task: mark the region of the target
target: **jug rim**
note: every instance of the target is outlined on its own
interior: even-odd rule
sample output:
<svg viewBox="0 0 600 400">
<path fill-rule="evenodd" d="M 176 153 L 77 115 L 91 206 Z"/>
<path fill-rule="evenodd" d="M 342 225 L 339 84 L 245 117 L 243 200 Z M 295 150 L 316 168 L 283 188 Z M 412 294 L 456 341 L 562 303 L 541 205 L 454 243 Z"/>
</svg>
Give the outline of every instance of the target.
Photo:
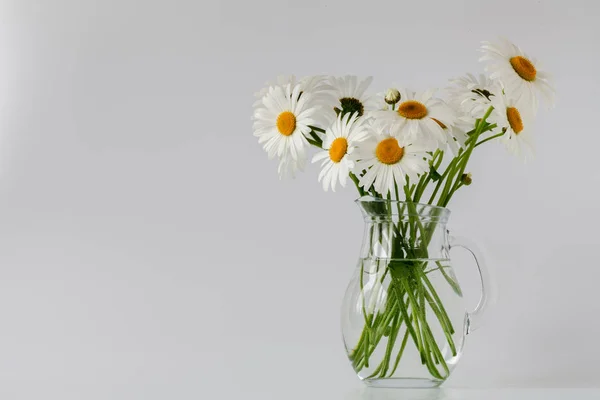
<svg viewBox="0 0 600 400">
<path fill-rule="evenodd" d="M 432 209 L 444 210 L 450 212 L 448 208 L 440 206 L 433 205 L 425 203 L 419 203 L 409 202 L 401 200 L 389 199 L 382 198 L 366 195 L 368 196 L 363 196 L 358 198 L 354 201 L 355 203 L 374 202 L 386 203 L 397 204 L 413 204 L 416 206 L 425 208 Z"/>
<path fill-rule="evenodd" d="M 375 204 L 386 204 L 402 206 L 402 215 L 408 215 L 426 217 L 429 219 L 440 221 L 446 221 L 450 214 L 450 209 L 444 207 L 422 203 L 417 203 L 398 200 L 381 198 L 367 195 L 356 199 L 355 203 L 361 207 L 366 217 L 386 217 L 386 214 L 389 214 L 398 216 L 398 207 L 392 207 L 384 211 L 379 209 Z M 415 206 L 414 210 L 407 206 L 409 205 Z M 368 207 L 369 204 L 373 205 L 375 207 Z"/>
</svg>

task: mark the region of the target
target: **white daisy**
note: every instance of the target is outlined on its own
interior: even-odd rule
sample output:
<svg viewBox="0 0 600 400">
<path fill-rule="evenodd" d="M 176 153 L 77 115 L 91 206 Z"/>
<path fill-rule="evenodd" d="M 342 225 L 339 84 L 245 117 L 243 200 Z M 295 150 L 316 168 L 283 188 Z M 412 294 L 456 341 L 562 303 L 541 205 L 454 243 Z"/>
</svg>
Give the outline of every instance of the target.
<svg viewBox="0 0 600 400">
<path fill-rule="evenodd" d="M 293 87 L 299 84 L 301 88 L 300 90 L 301 94 L 306 93 L 311 94 L 314 102 L 325 103 L 330 104 L 333 100 L 333 88 L 329 85 L 327 76 L 321 75 L 307 76 L 299 80 L 297 79 L 295 75 L 282 75 L 277 77 L 276 81 L 274 83 L 268 82 L 266 84 L 261 90 L 255 93 L 256 101 L 253 106 L 260 105 L 264 96 L 268 93 L 271 86 L 285 86 L 289 84 Z"/>
<path fill-rule="evenodd" d="M 306 157 L 298 160 L 294 160 L 290 157 L 280 157 L 278 165 L 278 174 L 281 179 L 295 178 L 297 171 L 303 171 L 306 164 Z"/>
<path fill-rule="evenodd" d="M 394 110 L 380 111 L 375 111 L 371 113 L 375 118 L 386 126 L 392 124 L 392 129 L 397 130 L 401 133 L 407 135 L 411 138 L 421 141 L 433 141 L 442 144 L 447 143 L 447 137 L 440 124 L 448 126 L 452 126 L 456 117 L 454 111 L 440 99 L 433 97 L 434 91 L 428 91 L 421 93 L 416 93 L 402 89 L 400 91 L 401 99 Z"/>
<path fill-rule="evenodd" d="M 498 43 L 483 42 L 481 50 L 484 54 L 479 60 L 487 62 L 486 71 L 490 73 L 490 78 L 499 80 L 503 87 L 506 94 L 515 99 L 521 99 L 527 104 L 531 105 L 534 111 L 538 109 L 538 95 L 542 96 L 549 107 L 554 106 L 554 89 L 551 84 L 551 78 L 549 74 L 539 69 L 540 65 L 536 60 L 529 57 L 517 46 L 505 39 L 501 39 Z"/>
<path fill-rule="evenodd" d="M 306 159 L 306 148 L 308 144 L 305 135 L 309 135 L 311 130 L 310 125 L 314 125 L 315 121 L 313 117 L 319 111 L 319 107 L 313 104 L 311 95 L 307 93 L 300 94 L 302 87 L 299 85 L 271 86 L 268 92 L 262 99 L 262 104 L 256 106 L 254 114 L 254 135 L 258 137 L 271 159 L 276 155 L 282 160 L 280 166 L 280 178 L 286 174 L 281 171 L 294 173 L 297 169 L 301 169 Z"/>
<path fill-rule="evenodd" d="M 505 95 L 495 96 L 492 102 L 494 109 L 488 120 L 490 123 L 495 124 L 500 128 L 506 129 L 505 133 L 501 138 L 509 151 L 516 155 L 526 159 L 533 155 L 532 118 L 530 107 L 523 105 L 523 100 L 517 101 L 509 98 Z"/>
<path fill-rule="evenodd" d="M 369 133 L 365 124 L 366 118 L 359 118 L 358 113 L 352 114 L 348 113 L 344 115 L 340 114 L 336 120 L 326 132 L 323 144 L 324 151 L 317 153 L 313 158 L 312 163 L 322 161 L 321 165 L 322 169 L 318 177 L 319 182 L 322 182 L 323 188 L 326 192 L 330 186 L 334 192 L 338 181 L 342 187 L 345 187 L 349 173 L 354 166 L 354 162 L 349 158 L 354 150 L 356 145 L 367 138 Z"/>
<path fill-rule="evenodd" d="M 274 82 L 269 81 L 264 84 L 266 85 L 253 95 L 257 98 L 253 106 L 256 107 L 262 104 L 262 100 L 264 96 L 268 94 L 270 88 L 275 86 L 279 86 L 286 87 L 289 83 L 293 88 L 298 83 L 297 79 L 295 75 L 278 75 Z"/>
<path fill-rule="evenodd" d="M 474 121 L 471 117 L 461 116 L 454 119 L 451 125 L 447 125 L 436 119 L 432 118 L 442 129 L 444 136 L 444 142 L 440 143 L 440 147 L 443 151 L 446 145 L 454 155 L 458 155 L 459 149 L 464 147 L 465 142 L 468 138 L 467 132 L 473 129 Z"/>
<path fill-rule="evenodd" d="M 300 82 L 301 87 L 304 92 L 310 93 L 313 97 L 314 101 L 325 104 L 329 104 L 335 96 L 334 95 L 334 89 L 329 83 L 329 77 L 324 75 L 315 75 L 313 76 L 307 76 L 303 78 Z"/>
<path fill-rule="evenodd" d="M 333 89 L 334 99 L 328 114 L 332 121 L 339 114 L 344 115 L 348 113 L 352 114 L 357 113 L 359 117 L 365 115 L 371 110 L 376 109 L 376 104 L 373 98 L 365 93 L 374 79 L 370 77 L 360 81 L 356 76 L 332 77 L 330 79 L 330 83 Z"/>
<path fill-rule="evenodd" d="M 430 149 L 419 141 L 380 125 L 371 124 L 371 134 L 368 139 L 359 144 L 356 157 L 357 161 L 354 170 L 356 175 L 360 176 L 359 181 L 360 186 L 367 190 L 374 186 L 375 190 L 383 196 L 394 192 L 395 183 L 400 190 L 405 185 L 407 176 L 414 180 L 418 175 L 429 170 Z"/>
<path fill-rule="evenodd" d="M 449 103 L 456 108 L 465 114 L 471 116 L 473 119 L 482 118 L 485 113 L 491 104 L 491 98 L 501 91 L 495 82 L 490 79 L 486 74 L 480 74 L 478 78 L 471 74 L 449 81 L 454 84 L 446 89 L 450 97 Z"/>
</svg>

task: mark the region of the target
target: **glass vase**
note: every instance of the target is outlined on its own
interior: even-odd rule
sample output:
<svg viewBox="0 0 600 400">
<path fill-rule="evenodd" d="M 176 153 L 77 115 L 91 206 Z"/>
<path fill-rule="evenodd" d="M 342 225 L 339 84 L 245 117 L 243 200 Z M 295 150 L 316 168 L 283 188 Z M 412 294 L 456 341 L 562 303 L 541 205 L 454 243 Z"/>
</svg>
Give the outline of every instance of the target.
<svg viewBox="0 0 600 400">
<path fill-rule="evenodd" d="M 387 387 L 437 387 L 446 380 L 460 359 L 466 335 L 478 326 L 489 297 L 489 279 L 481 257 L 476 248 L 465 240 L 451 237 L 446 227 L 450 211 L 443 207 L 366 197 L 357 200 L 365 219 L 364 237 L 357 268 L 345 294 L 342 310 L 342 333 L 349 360 L 360 379 L 370 386 Z M 461 288 L 456 278 L 450 258 L 450 250 L 454 247 L 464 247 L 473 254 L 481 277 L 482 295 L 476 309 L 469 312 L 463 300 Z"/>
</svg>

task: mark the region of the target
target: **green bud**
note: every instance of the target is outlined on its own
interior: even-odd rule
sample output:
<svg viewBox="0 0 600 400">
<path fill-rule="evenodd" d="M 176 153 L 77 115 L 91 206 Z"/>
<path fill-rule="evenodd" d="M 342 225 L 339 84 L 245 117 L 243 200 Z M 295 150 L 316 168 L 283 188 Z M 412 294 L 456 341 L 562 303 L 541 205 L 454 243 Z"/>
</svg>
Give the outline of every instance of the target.
<svg viewBox="0 0 600 400">
<path fill-rule="evenodd" d="M 461 176 L 461 181 L 463 184 L 463 185 L 467 186 L 471 185 L 472 181 L 472 174 L 470 173 L 466 173 Z"/>
</svg>

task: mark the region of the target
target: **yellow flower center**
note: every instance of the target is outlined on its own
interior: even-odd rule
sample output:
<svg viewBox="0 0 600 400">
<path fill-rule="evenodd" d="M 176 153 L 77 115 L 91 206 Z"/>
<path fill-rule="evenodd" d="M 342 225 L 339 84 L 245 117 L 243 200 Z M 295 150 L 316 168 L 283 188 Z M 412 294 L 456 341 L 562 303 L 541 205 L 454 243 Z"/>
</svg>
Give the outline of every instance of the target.
<svg viewBox="0 0 600 400">
<path fill-rule="evenodd" d="M 296 117 L 292 112 L 288 111 L 284 111 L 278 115 L 276 123 L 279 133 L 285 136 L 289 136 L 295 131 L 296 127 Z"/>
<path fill-rule="evenodd" d="M 510 63 L 516 73 L 523 79 L 527 81 L 531 81 L 535 80 L 537 71 L 535 67 L 527 58 L 520 56 L 517 56 L 510 58 Z"/>
<path fill-rule="evenodd" d="M 523 129 L 524 128 L 522 119 L 520 114 L 517 108 L 513 107 L 508 107 L 506 111 L 507 118 L 511 128 L 515 133 L 515 134 L 519 134 Z"/>
<path fill-rule="evenodd" d="M 329 150 L 329 156 L 331 160 L 335 163 L 339 163 L 347 152 L 348 143 L 346 139 L 342 137 L 335 139 L 332 143 Z"/>
<path fill-rule="evenodd" d="M 443 129 L 447 129 L 447 126 L 443 123 L 437 119 L 435 118 L 430 118 L 433 120 Z"/>
<path fill-rule="evenodd" d="M 404 154 L 404 149 L 399 146 L 397 139 L 393 138 L 386 138 L 378 143 L 376 150 L 376 156 L 381 163 L 389 165 L 395 164 L 401 160 Z"/>
<path fill-rule="evenodd" d="M 397 111 L 399 115 L 405 118 L 410 119 L 421 119 L 427 116 L 428 112 L 427 108 L 422 103 L 413 100 L 409 100 L 404 102 L 400 104 Z"/>
</svg>

